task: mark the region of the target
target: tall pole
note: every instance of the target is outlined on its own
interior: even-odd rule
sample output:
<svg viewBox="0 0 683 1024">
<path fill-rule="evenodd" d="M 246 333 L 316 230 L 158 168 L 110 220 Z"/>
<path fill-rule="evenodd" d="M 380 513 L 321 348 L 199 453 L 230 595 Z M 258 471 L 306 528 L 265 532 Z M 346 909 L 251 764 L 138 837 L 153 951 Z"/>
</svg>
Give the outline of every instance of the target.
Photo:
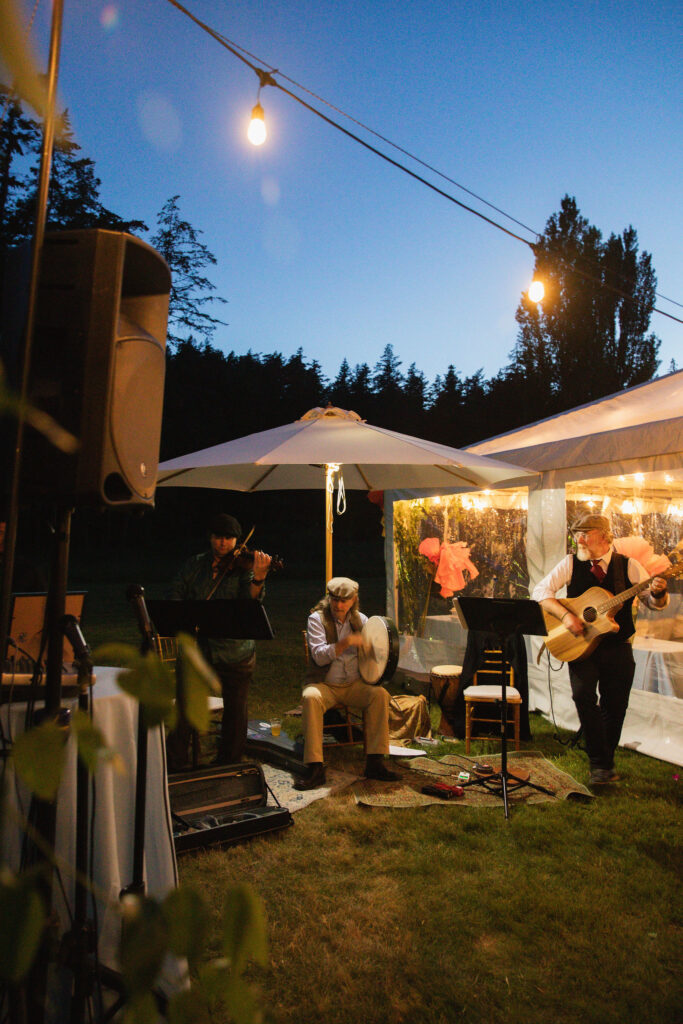
<svg viewBox="0 0 683 1024">
<path fill-rule="evenodd" d="M 0 633 L 3 657 L 9 630 L 9 613 L 17 529 L 22 455 L 25 419 L 24 411 L 28 396 L 40 267 L 47 217 L 49 187 L 55 132 L 55 109 L 63 17 L 63 0 L 53 0 L 47 82 L 47 95 L 43 131 L 32 254 L 21 391 L 21 405 L 18 417 L 13 468 L 7 524 L 6 551 L 0 602 Z M 70 510 L 61 509 L 54 546 L 51 584 L 48 599 L 52 614 L 49 623 L 48 666 L 46 685 L 46 710 L 49 715 L 58 713 L 60 701 L 62 636 L 57 623 L 64 610 L 70 522 Z M 27 1014 L 30 1024 L 41 1024 L 45 1019 L 48 975 L 46 942 L 29 976 Z M 37 830 L 50 848 L 54 849 L 56 822 L 56 805 L 37 800 Z M 44 880 L 42 893 L 47 916 L 51 916 L 52 872 L 48 871 Z"/>
<path fill-rule="evenodd" d="M 25 409 L 28 393 L 33 342 L 36 302 L 39 280 L 40 265 L 47 217 L 49 184 L 54 143 L 55 108 L 61 41 L 63 14 L 63 0 L 53 0 L 50 45 L 47 78 L 47 92 L 43 131 L 31 264 L 30 281 L 26 322 L 20 405 L 15 436 L 15 447 L 5 541 L 5 551 L 0 598 L 0 659 L 4 658 L 9 630 L 10 609 L 18 517 L 19 489 L 25 420 Z"/>
<path fill-rule="evenodd" d="M 333 501 L 335 477 L 340 468 L 337 464 L 332 463 L 325 465 L 326 477 L 326 489 L 325 526 L 326 546 L 325 577 L 323 589 L 326 587 L 327 583 L 333 576 Z"/>
</svg>

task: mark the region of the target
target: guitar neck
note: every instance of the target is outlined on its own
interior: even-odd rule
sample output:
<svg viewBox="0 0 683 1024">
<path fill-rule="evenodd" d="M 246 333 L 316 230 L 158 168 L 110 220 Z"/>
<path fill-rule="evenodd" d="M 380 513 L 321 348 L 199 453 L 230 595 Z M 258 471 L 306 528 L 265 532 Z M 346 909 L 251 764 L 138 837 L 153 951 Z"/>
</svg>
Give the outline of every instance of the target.
<svg viewBox="0 0 683 1024">
<path fill-rule="evenodd" d="M 603 614 L 622 604 L 626 600 L 633 596 L 635 596 L 647 588 L 655 577 L 649 577 L 649 578 L 634 585 L 619 594 L 612 597 L 600 606 L 599 612 Z M 662 577 L 669 576 L 669 571 L 658 574 Z"/>
</svg>

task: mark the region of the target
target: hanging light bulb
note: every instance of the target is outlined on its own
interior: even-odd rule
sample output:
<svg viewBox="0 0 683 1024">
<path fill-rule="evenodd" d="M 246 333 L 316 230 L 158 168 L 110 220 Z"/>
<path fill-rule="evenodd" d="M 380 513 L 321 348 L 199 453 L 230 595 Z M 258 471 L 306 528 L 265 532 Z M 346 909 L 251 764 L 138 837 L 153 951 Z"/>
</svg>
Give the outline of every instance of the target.
<svg viewBox="0 0 683 1024">
<path fill-rule="evenodd" d="M 535 303 L 539 303 L 544 298 L 545 292 L 544 283 L 540 280 L 534 279 L 530 285 L 527 293 L 529 300 Z"/>
<path fill-rule="evenodd" d="M 265 141 L 267 136 L 264 113 L 262 106 L 258 101 L 253 108 L 251 114 L 251 118 L 247 133 L 249 141 L 256 146 L 262 145 Z"/>
</svg>

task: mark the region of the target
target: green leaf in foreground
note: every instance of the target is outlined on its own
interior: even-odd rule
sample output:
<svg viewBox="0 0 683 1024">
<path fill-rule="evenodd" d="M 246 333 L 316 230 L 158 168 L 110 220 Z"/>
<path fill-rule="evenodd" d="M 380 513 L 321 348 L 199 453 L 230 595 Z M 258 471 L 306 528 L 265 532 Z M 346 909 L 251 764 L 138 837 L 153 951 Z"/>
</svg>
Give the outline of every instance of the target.
<svg viewBox="0 0 683 1024">
<path fill-rule="evenodd" d="M 6 982 L 17 984 L 24 978 L 30 969 L 40 945 L 45 922 L 44 906 L 35 886 L 35 876 L 19 878 L 4 870 L 0 879 L 0 919 L 4 924 L 0 931 L 0 976 Z"/>
<path fill-rule="evenodd" d="M 223 919 L 223 949 L 234 972 L 238 974 L 242 972 L 249 958 L 264 966 L 267 962 L 267 937 L 265 913 L 262 902 L 252 888 L 244 883 L 230 889 L 227 893 Z"/>
<path fill-rule="evenodd" d="M 194 639 L 186 634 L 178 634 L 178 668 L 179 678 L 182 682 L 184 712 L 188 722 L 200 732 L 207 732 L 210 722 L 210 714 L 208 698 L 211 694 L 220 695 L 221 691 L 220 684 L 215 673 L 203 657 Z"/>
<path fill-rule="evenodd" d="M 12 756 L 17 774 L 30 790 L 43 800 L 50 801 L 56 796 L 60 783 L 66 756 L 65 744 L 69 733 L 54 722 L 45 722 L 18 736 L 13 747 Z"/>
<path fill-rule="evenodd" d="M 88 715 L 80 710 L 76 710 L 72 717 L 72 730 L 76 737 L 79 755 L 91 774 L 95 773 L 99 764 L 104 760 L 112 762 L 120 761 L 120 757 L 108 746 L 100 729 L 95 726 Z"/>
<path fill-rule="evenodd" d="M 196 963 L 204 952 L 210 919 L 210 913 L 204 900 L 197 891 L 185 886 L 170 892 L 163 901 L 163 910 L 168 924 L 170 949 L 176 956 L 186 957 L 191 964 Z"/>
<path fill-rule="evenodd" d="M 259 1024 L 263 1019 L 263 1011 L 257 994 L 242 978 L 235 976 L 223 958 L 201 967 L 191 989 L 175 994 L 169 1003 L 168 1018 L 171 1024 L 212 1024 L 219 1021 L 229 1021 L 233 1024 Z"/>
<path fill-rule="evenodd" d="M 171 724 L 175 717 L 175 701 L 176 689 L 175 676 L 171 667 L 163 663 L 153 652 L 143 655 L 130 645 L 120 644 L 108 644 L 98 648 L 94 655 L 98 663 L 111 664 L 119 663 L 124 666 L 117 678 L 117 683 L 122 690 L 139 701 L 144 710 L 145 720 L 150 728 L 165 721 Z"/>
<path fill-rule="evenodd" d="M 161 1019 L 157 1009 L 156 1000 L 150 991 L 131 999 L 126 1003 L 124 1017 L 124 1024 L 154 1024 L 154 1022 Z"/>
<path fill-rule="evenodd" d="M 123 923 L 120 947 L 120 963 L 123 976 L 128 992 L 135 998 L 151 990 L 159 974 L 164 958 L 168 951 L 168 933 L 166 921 L 158 902 L 150 898 L 140 898 L 130 895 L 124 898 L 123 911 Z"/>
</svg>

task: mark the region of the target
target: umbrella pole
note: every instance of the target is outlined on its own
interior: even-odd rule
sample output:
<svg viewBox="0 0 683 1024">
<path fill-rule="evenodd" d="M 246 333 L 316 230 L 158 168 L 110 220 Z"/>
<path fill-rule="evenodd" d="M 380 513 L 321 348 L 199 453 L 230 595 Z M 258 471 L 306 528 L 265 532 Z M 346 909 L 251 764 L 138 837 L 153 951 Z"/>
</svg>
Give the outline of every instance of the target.
<svg viewBox="0 0 683 1024">
<path fill-rule="evenodd" d="M 326 588 L 327 581 L 333 578 L 333 507 L 334 477 L 339 467 L 335 464 L 326 464 L 325 468 L 326 472 L 326 488 L 325 531 L 326 543 L 325 574 L 324 588 Z"/>
</svg>

